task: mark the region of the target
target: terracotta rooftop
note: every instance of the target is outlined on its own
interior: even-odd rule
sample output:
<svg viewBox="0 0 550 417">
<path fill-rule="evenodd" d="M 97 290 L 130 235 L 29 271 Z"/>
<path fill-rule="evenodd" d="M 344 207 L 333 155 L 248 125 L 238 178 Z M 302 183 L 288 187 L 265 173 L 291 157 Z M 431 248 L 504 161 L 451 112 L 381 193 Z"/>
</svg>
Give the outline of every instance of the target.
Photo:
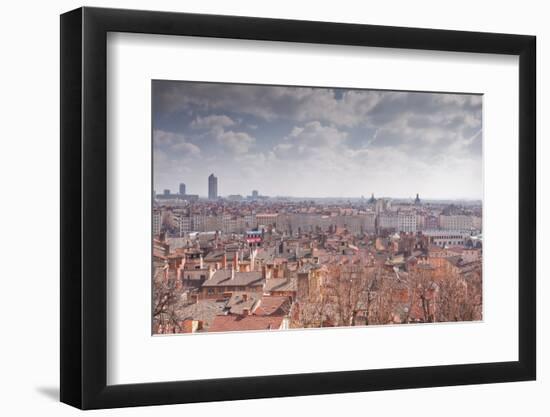
<svg viewBox="0 0 550 417">
<path fill-rule="evenodd" d="M 446 260 L 454 266 L 460 266 L 460 265 L 462 262 L 462 258 L 459 256 L 450 256 L 452 257 L 447 257 Z"/>
<path fill-rule="evenodd" d="M 226 309 L 229 309 L 230 314 L 242 314 L 244 309 L 251 311 L 254 306 L 259 299 L 260 298 L 260 294 L 252 292 L 233 292 L 226 305 Z"/>
<path fill-rule="evenodd" d="M 178 309 L 177 312 L 178 316 L 185 320 L 186 319 L 193 319 L 202 321 L 205 328 L 208 328 L 211 323 L 217 315 L 222 313 L 226 303 L 213 300 L 201 300 L 196 303 L 189 304 Z"/>
<path fill-rule="evenodd" d="M 279 291 L 297 291 L 297 283 L 295 279 L 279 278 L 272 278 L 265 281 L 264 292 Z"/>
<path fill-rule="evenodd" d="M 264 295 L 259 301 L 256 308 L 253 312 L 254 315 L 262 316 L 285 315 L 288 313 L 290 305 L 289 297 L 281 296 L 266 296 Z"/>
<path fill-rule="evenodd" d="M 240 272 L 238 271 L 234 272 L 234 279 L 231 278 L 231 269 L 222 269 L 217 271 L 213 274 L 212 278 L 204 282 L 203 287 L 230 286 L 238 286 L 261 285 L 263 282 L 262 274 L 258 271 L 246 272 Z"/>
<path fill-rule="evenodd" d="M 204 260 L 209 262 L 220 261 L 223 259 L 225 253 L 226 259 L 228 263 L 233 260 L 235 253 L 235 251 L 227 251 L 227 252 L 223 250 L 214 250 L 210 252 L 204 257 Z M 247 258 L 248 260 L 248 255 L 246 252 L 243 256 Z"/>
<path fill-rule="evenodd" d="M 461 254 L 465 249 L 466 248 L 458 246 L 454 246 L 452 247 L 446 248 L 450 251 Z"/>
<path fill-rule="evenodd" d="M 219 316 L 216 316 L 208 331 L 213 332 L 245 331 L 250 330 L 276 330 L 281 327 L 283 320 L 283 316 L 267 316 L 249 315 L 245 316 L 239 315 L 223 315 Z"/>
</svg>

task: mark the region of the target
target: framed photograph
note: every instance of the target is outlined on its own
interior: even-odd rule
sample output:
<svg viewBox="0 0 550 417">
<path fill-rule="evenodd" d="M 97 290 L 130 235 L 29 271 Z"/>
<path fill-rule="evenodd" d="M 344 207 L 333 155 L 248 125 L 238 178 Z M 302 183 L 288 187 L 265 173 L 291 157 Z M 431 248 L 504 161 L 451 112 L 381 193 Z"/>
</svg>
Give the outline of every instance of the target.
<svg viewBox="0 0 550 417">
<path fill-rule="evenodd" d="M 533 380 L 536 376 L 536 337 L 535 36 L 226 16 L 93 8 L 82 8 L 61 15 L 61 401 L 82 409 L 182 403 Z"/>
</svg>

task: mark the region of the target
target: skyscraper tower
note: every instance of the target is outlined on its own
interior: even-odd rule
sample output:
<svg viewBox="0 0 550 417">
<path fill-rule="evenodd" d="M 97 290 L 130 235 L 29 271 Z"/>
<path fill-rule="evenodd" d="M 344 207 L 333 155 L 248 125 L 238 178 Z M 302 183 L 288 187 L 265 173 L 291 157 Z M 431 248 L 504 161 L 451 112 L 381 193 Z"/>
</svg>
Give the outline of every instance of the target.
<svg viewBox="0 0 550 417">
<path fill-rule="evenodd" d="M 186 184 L 184 183 L 180 183 L 179 186 L 179 194 L 181 195 L 185 195 L 186 193 Z"/>
<path fill-rule="evenodd" d="M 215 177 L 213 173 L 208 177 L 208 199 L 213 200 L 217 199 L 218 195 L 218 180 L 216 176 Z"/>
<path fill-rule="evenodd" d="M 421 201 L 419 197 L 419 195 L 417 192 L 416 197 L 414 203 L 416 205 L 420 205 Z"/>
</svg>

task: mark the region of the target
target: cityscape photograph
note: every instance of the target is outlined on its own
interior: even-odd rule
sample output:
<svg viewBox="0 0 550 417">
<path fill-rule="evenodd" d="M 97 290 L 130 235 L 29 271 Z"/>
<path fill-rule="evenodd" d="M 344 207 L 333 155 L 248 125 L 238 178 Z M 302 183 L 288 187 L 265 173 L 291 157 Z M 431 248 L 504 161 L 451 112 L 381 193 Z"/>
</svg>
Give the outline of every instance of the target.
<svg viewBox="0 0 550 417">
<path fill-rule="evenodd" d="M 282 330 L 478 321 L 483 319 L 482 275 L 483 229 L 482 95 L 474 94 L 241 84 L 187 81 L 152 80 L 152 289 L 151 322 L 153 335 Z"/>
</svg>

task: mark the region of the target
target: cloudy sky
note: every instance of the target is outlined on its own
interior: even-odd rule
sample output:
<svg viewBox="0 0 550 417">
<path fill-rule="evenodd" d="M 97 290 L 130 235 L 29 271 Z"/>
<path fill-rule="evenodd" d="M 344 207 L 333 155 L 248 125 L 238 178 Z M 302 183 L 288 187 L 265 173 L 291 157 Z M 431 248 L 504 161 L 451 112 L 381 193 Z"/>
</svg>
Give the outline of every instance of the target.
<svg viewBox="0 0 550 417">
<path fill-rule="evenodd" d="M 482 198 L 482 99 L 481 95 L 421 93 L 325 88 L 312 88 L 168 81 L 153 81 L 153 140 L 154 186 L 157 193 L 168 187 L 175 193 L 180 182 L 186 183 L 188 194 L 207 195 L 207 176 L 213 172 L 218 178 L 218 192 L 223 196 L 234 194 L 248 195 L 256 188 L 263 195 L 305 197 L 357 197 L 363 196 L 411 197 L 418 193 L 425 198 Z"/>
</svg>

